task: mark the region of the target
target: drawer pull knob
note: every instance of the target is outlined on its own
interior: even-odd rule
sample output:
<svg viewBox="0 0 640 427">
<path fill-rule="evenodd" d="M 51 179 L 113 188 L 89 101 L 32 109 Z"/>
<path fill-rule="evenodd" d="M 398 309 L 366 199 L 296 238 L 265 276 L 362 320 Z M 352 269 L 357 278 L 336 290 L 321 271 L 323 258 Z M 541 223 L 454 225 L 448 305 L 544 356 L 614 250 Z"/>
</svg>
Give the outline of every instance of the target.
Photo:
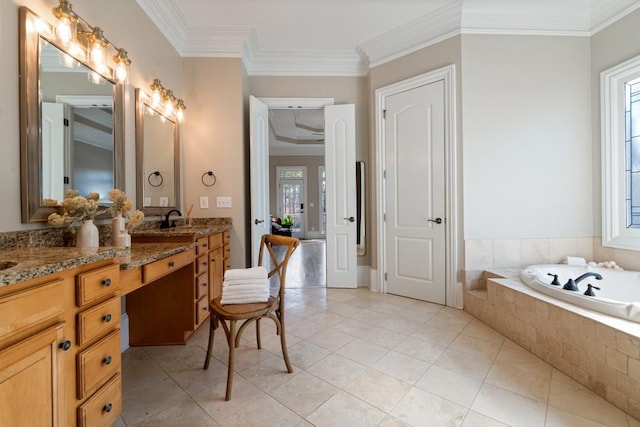
<svg viewBox="0 0 640 427">
<path fill-rule="evenodd" d="M 107 315 L 103 316 L 103 321 L 106 322 L 110 322 L 112 318 L 111 314 L 105 314 Z"/>
<path fill-rule="evenodd" d="M 112 404 L 110 403 L 106 404 L 103 408 L 103 411 L 107 413 L 111 412 L 112 408 Z"/>
<path fill-rule="evenodd" d="M 205 242 L 203 245 L 204 248 L 207 248 L 208 246 L 207 242 L 206 244 Z"/>
<path fill-rule="evenodd" d="M 206 262 L 207 261 L 203 262 L 203 266 L 207 266 L 209 264 Z"/>
<path fill-rule="evenodd" d="M 106 365 L 109 365 L 112 361 L 112 357 L 110 356 L 108 356 L 103 359 L 103 363 Z"/>
<path fill-rule="evenodd" d="M 201 285 L 206 288 L 208 284 L 206 282 Z"/>
<path fill-rule="evenodd" d="M 71 346 L 71 342 L 68 340 L 65 341 L 59 344 L 59 348 L 65 351 L 69 350 Z"/>
<path fill-rule="evenodd" d="M 207 307 L 203 307 L 202 310 L 204 311 L 208 311 L 208 308 Z"/>
<path fill-rule="evenodd" d="M 102 280 L 102 285 L 106 286 L 104 287 L 109 287 L 111 285 L 111 281 L 110 278 L 105 278 L 107 279 Z"/>
<path fill-rule="evenodd" d="M 170 261 L 168 264 L 169 267 L 171 268 L 175 266 L 175 265 L 174 261 Z"/>
</svg>

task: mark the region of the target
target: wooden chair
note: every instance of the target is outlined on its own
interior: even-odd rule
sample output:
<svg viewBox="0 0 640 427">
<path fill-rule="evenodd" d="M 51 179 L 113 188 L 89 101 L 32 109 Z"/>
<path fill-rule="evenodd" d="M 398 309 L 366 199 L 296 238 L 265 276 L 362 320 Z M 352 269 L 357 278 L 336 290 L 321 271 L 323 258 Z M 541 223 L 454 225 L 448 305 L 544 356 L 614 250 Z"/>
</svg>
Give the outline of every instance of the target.
<svg viewBox="0 0 640 427">
<path fill-rule="evenodd" d="M 208 370 L 214 339 L 214 333 L 220 322 L 223 327 L 229 348 L 227 382 L 225 400 L 230 401 L 233 379 L 235 348 L 239 346 L 241 334 L 250 323 L 255 321 L 257 346 L 261 350 L 260 325 L 260 319 L 269 318 L 275 322 L 277 333 L 280 337 L 282 352 L 286 367 L 289 373 L 293 372 L 289 359 L 286 344 L 284 310 L 285 283 L 287 264 L 292 254 L 300 243 L 297 238 L 267 234 L 262 236 L 258 264 L 263 266 L 263 257 L 265 248 L 269 255 L 273 268 L 268 274 L 269 279 L 277 273 L 279 280 L 279 290 L 276 296 L 271 296 L 267 302 L 261 303 L 231 304 L 221 305 L 221 297 L 217 297 L 209 302 L 210 318 L 210 329 L 208 345 L 204 368 Z M 280 260 L 274 247 L 287 248 Z M 238 321 L 243 321 L 239 329 L 236 329 Z"/>
</svg>

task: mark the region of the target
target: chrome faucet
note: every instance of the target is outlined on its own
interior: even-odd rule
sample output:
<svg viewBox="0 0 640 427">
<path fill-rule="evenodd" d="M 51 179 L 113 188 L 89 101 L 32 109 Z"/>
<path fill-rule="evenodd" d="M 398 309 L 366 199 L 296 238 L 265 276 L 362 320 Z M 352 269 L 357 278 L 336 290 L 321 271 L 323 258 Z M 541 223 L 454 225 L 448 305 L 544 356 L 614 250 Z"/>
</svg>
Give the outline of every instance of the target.
<svg viewBox="0 0 640 427">
<path fill-rule="evenodd" d="M 567 282 L 563 287 L 564 290 L 577 291 L 579 291 L 577 284 L 588 277 L 593 277 L 597 280 L 602 280 L 602 276 L 598 273 L 592 272 L 587 272 L 574 279 L 570 278 Z"/>
<path fill-rule="evenodd" d="M 169 220 L 171 213 L 175 212 L 180 216 L 182 216 L 182 214 L 179 210 L 175 209 L 171 209 L 166 215 L 165 218 L 161 221 L 160 226 L 161 229 L 173 227 L 176 227 L 175 219 L 170 225 Z"/>
</svg>

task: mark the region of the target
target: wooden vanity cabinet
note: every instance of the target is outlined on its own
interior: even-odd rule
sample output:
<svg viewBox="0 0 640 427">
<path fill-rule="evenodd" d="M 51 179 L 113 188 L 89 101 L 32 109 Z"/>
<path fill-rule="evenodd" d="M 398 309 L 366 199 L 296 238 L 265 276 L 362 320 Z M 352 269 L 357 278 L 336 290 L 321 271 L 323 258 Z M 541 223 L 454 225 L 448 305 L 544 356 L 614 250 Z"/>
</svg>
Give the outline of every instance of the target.
<svg viewBox="0 0 640 427">
<path fill-rule="evenodd" d="M 29 426 L 110 426 L 121 413 L 120 360 L 120 332 L 119 265 L 113 260 L 107 260 L 0 287 L 0 413 L 2 425 Z M 109 358 L 109 369 L 91 367 L 85 354 L 98 354 L 102 361 Z M 108 336 L 118 344 L 106 350 L 99 343 Z M 79 416 L 82 411 L 91 417 L 90 425 Z M 94 410 L 90 403 L 100 407 Z M 109 412 L 103 410 L 111 404 Z M 118 386 L 106 387 L 115 382 Z M 98 398 L 108 393 L 105 399 Z"/>
<path fill-rule="evenodd" d="M 195 243 L 195 258 L 191 264 L 180 271 L 151 283 L 143 276 L 144 286 L 127 295 L 127 310 L 130 320 L 130 345 L 151 345 L 184 344 L 209 316 L 208 308 L 210 299 L 220 294 L 224 271 L 224 258 L 225 250 L 229 255 L 229 230 L 202 235 L 147 235 L 133 236 L 133 243 L 183 242 L 188 243 Z"/>
</svg>

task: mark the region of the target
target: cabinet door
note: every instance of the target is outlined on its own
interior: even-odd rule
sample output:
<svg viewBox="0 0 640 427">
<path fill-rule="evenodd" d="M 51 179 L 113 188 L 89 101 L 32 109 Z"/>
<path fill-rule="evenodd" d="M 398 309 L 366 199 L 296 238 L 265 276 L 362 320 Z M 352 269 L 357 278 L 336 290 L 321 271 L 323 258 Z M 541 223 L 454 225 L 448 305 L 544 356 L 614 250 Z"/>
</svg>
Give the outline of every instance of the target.
<svg viewBox="0 0 640 427">
<path fill-rule="evenodd" d="M 64 415 L 62 406 L 64 354 L 58 346 L 63 340 L 63 322 L 55 326 L 38 333 L 0 352 L 0 413 L 1 419 L 0 424 L 10 426 L 61 426 L 60 418 Z"/>
<path fill-rule="evenodd" d="M 221 295 L 222 285 L 224 276 L 223 275 L 223 260 L 222 256 L 223 252 L 221 247 L 215 249 L 210 252 L 210 257 L 209 272 L 210 276 L 209 283 L 209 298 L 213 299 Z"/>
</svg>

